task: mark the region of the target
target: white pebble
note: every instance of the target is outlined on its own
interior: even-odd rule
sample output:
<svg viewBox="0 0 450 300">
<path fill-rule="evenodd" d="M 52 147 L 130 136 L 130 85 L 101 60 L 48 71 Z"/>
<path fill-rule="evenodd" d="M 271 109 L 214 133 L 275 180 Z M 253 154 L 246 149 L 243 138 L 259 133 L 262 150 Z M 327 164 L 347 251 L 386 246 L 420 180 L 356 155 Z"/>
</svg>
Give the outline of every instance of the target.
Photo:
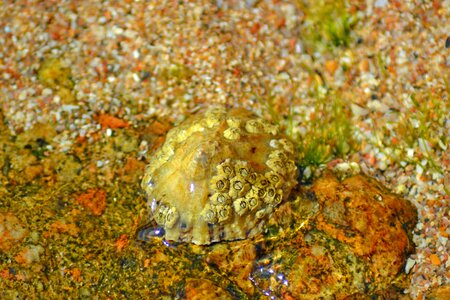
<svg viewBox="0 0 450 300">
<path fill-rule="evenodd" d="M 21 91 L 18 97 L 18 99 L 22 101 L 26 99 L 27 95 L 27 91 L 26 90 L 22 90 L 24 91 Z"/>
<path fill-rule="evenodd" d="M 416 171 L 417 175 L 422 175 L 424 170 L 423 171 L 423 167 L 419 164 L 417 164 L 416 167 Z"/>
<path fill-rule="evenodd" d="M 409 159 L 412 159 L 414 156 L 414 149 L 410 148 L 408 148 L 406 149 L 407 153 L 406 154 Z"/>
<path fill-rule="evenodd" d="M 386 0 L 376 0 L 374 4 L 374 6 L 379 8 L 381 7 L 385 7 L 388 3 L 388 1 Z"/>
<path fill-rule="evenodd" d="M 53 93 L 52 89 L 48 88 L 46 88 L 42 90 L 42 96 L 48 96 L 52 94 Z"/>
<path fill-rule="evenodd" d="M 408 258 L 405 266 L 405 273 L 408 274 L 409 274 L 409 273 L 411 269 L 416 263 L 416 261 L 410 258 Z"/>
</svg>

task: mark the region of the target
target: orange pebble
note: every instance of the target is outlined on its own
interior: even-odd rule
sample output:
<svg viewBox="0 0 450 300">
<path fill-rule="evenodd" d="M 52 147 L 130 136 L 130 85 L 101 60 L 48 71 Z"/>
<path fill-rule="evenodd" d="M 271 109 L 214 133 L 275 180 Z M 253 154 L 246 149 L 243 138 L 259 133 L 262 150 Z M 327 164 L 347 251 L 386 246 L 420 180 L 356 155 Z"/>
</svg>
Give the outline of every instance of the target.
<svg viewBox="0 0 450 300">
<path fill-rule="evenodd" d="M 365 72 L 369 71 L 369 61 L 366 59 L 362 60 L 359 64 L 359 69 L 361 72 Z"/>
<path fill-rule="evenodd" d="M 334 60 L 330 60 L 325 62 L 325 68 L 330 74 L 334 74 L 336 70 L 338 67 L 338 63 Z"/>
<path fill-rule="evenodd" d="M 104 129 L 105 128 L 111 128 L 113 129 L 129 127 L 127 126 L 131 125 L 127 122 L 113 116 L 105 114 L 102 114 L 98 116 L 98 121 Z"/>
<path fill-rule="evenodd" d="M 391 139 L 391 140 L 393 144 L 394 145 L 398 145 L 399 143 L 399 141 L 394 135 Z"/>
<path fill-rule="evenodd" d="M 443 225 L 439 228 L 440 235 L 444 237 L 449 237 L 449 235 L 446 231 L 446 227 L 447 226 Z"/>
<path fill-rule="evenodd" d="M 442 263 L 441 262 L 439 258 L 436 254 L 431 254 L 429 257 L 432 264 L 436 266 L 438 266 Z"/>
<path fill-rule="evenodd" d="M 144 262 L 144 267 L 146 268 L 150 266 L 150 264 L 151 260 L 149 259 L 145 259 Z"/>
</svg>

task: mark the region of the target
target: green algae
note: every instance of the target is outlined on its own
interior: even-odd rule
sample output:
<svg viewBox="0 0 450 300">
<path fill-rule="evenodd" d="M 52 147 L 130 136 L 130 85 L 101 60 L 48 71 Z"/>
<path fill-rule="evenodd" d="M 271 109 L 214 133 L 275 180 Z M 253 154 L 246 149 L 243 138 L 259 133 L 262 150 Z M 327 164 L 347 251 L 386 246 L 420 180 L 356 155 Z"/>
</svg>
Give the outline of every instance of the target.
<svg viewBox="0 0 450 300">
<path fill-rule="evenodd" d="M 345 48 L 350 46 L 352 41 L 352 30 L 356 25 L 358 20 L 356 15 L 350 13 L 346 1 L 336 1 L 322 0 L 309 3 L 305 1 L 295 1 L 302 12 L 304 12 L 305 17 L 300 27 L 301 35 L 305 42 L 307 52 L 312 53 L 316 51 L 322 52 L 331 51 L 335 48 L 341 47 Z"/>
</svg>

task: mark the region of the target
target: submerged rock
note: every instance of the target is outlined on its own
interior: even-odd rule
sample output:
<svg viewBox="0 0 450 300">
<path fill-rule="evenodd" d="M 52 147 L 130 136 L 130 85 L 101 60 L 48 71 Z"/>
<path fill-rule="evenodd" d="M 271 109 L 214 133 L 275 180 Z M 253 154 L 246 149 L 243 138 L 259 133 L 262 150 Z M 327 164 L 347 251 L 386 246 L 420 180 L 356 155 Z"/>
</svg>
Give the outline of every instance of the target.
<svg viewBox="0 0 450 300">
<path fill-rule="evenodd" d="M 294 145 L 280 132 L 278 127 L 244 109 L 239 108 L 227 111 L 219 106 L 193 116 L 168 132 L 165 144 L 152 156 L 141 185 L 147 194 L 152 217 L 164 230 L 166 240 L 189 242 L 196 244 L 209 244 L 214 242 L 242 239 L 253 236 L 262 231 L 267 220 L 279 204 L 288 197 L 292 188 L 296 185 L 297 171 L 294 161 Z"/>
<path fill-rule="evenodd" d="M 224 272 L 250 296 L 261 294 L 276 299 L 343 299 L 352 296 L 358 299 L 368 296 L 379 296 L 385 299 L 399 298 L 409 281 L 403 269 L 407 258 L 414 250 L 410 234 L 417 220 L 416 211 L 410 203 L 386 190 L 376 181 L 364 175 L 352 176 L 341 181 L 334 174 L 327 172 L 310 187 L 296 192 L 297 199 L 281 204 L 272 216 L 267 225 L 269 229 L 263 238 L 253 239 L 213 246 L 206 260 Z M 253 266 L 250 271 L 242 266 Z M 243 249 L 256 249 L 249 252 Z M 250 286 L 257 287 L 255 292 Z"/>
</svg>

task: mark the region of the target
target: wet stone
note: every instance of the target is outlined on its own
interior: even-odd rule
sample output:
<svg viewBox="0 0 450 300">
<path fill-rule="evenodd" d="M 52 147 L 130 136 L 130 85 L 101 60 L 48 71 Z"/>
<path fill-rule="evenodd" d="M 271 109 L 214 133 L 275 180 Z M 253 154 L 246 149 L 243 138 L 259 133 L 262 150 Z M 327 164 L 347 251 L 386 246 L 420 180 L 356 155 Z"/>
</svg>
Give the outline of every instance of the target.
<svg viewBox="0 0 450 300">
<path fill-rule="evenodd" d="M 296 184 L 297 173 L 293 153 L 289 151 L 293 146 L 286 136 L 279 133 L 278 127 L 244 109 L 238 108 L 227 111 L 222 107 L 213 107 L 191 117 L 168 132 L 165 143 L 151 157 L 141 185 L 147 194 L 153 220 L 165 229 L 165 239 L 198 244 L 208 244 L 224 240 L 229 241 L 247 238 L 262 232 L 264 225 L 270 214 L 282 201 L 288 199 L 291 190 Z M 259 209 L 263 209 L 267 212 L 263 215 Z"/>
<path fill-rule="evenodd" d="M 257 288 L 260 293 L 270 297 L 286 299 L 308 299 L 345 298 L 351 295 L 358 297 L 370 295 L 388 298 L 397 297 L 407 285 L 408 280 L 404 272 L 404 265 L 409 254 L 414 251 L 410 234 L 417 220 L 416 212 L 410 203 L 389 192 L 374 180 L 363 175 L 352 176 L 342 181 L 332 173 L 326 173 L 309 188 L 298 193 L 297 199 L 281 204 L 273 214 L 267 226 L 275 233 L 264 238 L 249 279 Z M 384 200 L 381 204 L 373 195 L 381 195 Z"/>
</svg>

